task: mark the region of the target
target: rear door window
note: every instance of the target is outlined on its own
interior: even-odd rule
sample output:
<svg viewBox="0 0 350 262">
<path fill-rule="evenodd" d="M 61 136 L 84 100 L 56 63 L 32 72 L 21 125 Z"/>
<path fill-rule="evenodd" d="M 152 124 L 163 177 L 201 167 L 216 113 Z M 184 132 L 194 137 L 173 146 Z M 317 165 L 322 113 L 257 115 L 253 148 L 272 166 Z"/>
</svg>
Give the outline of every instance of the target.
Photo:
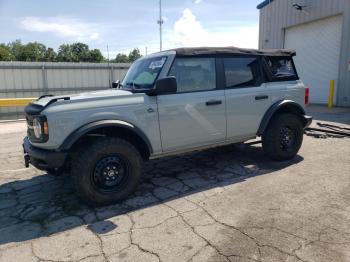
<svg viewBox="0 0 350 262">
<path fill-rule="evenodd" d="M 246 87 L 250 87 L 258 85 L 260 81 L 260 76 L 261 74 L 259 58 L 255 57 L 234 57 L 230 58 L 223 58 L 224 63 L 225 77 L 225 84 L 226 88 Z"/>
<path fill-rule="evenodd" d="M 273 80 L 277 81 L 290 80 L 294 80 L 298 79 L 298 78 L 292 58 L 285 57 L 281 58 L 282 57 L 265 57 L 266 60 L 268 68 L 273 78 Z"/>
</svg>

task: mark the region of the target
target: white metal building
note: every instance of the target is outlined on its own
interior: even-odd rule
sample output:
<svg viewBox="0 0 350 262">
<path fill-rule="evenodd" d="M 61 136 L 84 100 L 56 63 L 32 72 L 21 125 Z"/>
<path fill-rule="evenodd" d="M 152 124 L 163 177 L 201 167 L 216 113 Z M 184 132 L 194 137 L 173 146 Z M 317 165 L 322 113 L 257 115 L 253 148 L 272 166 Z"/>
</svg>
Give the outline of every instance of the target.
<svg viewBox="0 0 350 262">
<path fill-rule="evenodd" d="M 260 12 L 259 48 L 263 49 L 270 48 L 287 48 L 296 49 L 297 53 L 295 60 L 299 75 L 306 85 L 310 86 L 310 103 L 316 103 L 323 104 L 327 103 L 329 91 L 329 84 L 330 80 L 335 80 L 335 104 L 339 106 L 350 106 L 350 0 L 266 0 L 257 6 Z"/>
</svg>

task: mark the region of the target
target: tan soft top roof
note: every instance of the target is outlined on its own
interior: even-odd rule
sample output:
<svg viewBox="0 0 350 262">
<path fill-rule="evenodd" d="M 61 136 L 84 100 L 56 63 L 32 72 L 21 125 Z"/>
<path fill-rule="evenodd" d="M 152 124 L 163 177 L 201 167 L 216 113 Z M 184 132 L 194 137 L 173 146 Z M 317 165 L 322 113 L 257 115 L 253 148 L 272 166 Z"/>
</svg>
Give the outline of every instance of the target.
<svg viewBox="0 0 350 262">
<path fill-rule="evenodd" d="M 170 51 L 175 51 L 178 56 L 191 56 L 202 55 L 225 54 L 229 54 L 250 55 L 274 56 L 295 56 L 296 54 L 295 50 L 285 49 L 267 49 L 261 50 L 253 49 L 249 49 L 233 47 L 192 47 L 190 48 L 180 48 L 169 50 Z"/>
</svg>

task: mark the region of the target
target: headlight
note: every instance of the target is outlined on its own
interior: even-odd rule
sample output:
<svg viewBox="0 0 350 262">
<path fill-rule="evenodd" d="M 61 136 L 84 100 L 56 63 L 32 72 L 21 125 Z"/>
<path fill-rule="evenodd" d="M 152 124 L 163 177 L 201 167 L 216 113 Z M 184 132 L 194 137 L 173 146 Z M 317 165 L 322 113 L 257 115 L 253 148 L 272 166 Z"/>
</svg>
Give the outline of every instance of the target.
<svg viewBox="0 0 350 262">
<path fill-rule="evenodd" d="M 40 139 L 42 135 L 42 127 L 39 119 L 35 118 L 34 117 L 33 124 L 33 128 L 34 134 L 37 139 Z"/>
<path fill-rule="evenodd" d="M 45 116 L 36 116 L 32 118 L 32 121 L 30 125 L 30 121 L 29 119 L 28 129 L 28 133 L 29 137 L 33 142 L 42 143 L 47 141 L 49 137 L 49 131 L 48 122 Z"/>
</svg>

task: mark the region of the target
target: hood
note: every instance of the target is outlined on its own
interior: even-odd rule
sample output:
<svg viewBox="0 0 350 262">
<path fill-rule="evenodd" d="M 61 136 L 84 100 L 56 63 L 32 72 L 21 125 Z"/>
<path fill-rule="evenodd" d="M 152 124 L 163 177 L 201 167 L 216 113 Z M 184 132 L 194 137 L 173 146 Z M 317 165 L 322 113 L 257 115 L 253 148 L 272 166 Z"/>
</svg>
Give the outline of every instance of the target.
<svg viewBox="0 0 350 262">
<path fill-rule="evenodd" d="M 76 94 L 67 95 L 53 96 L 44 96 L 41 98 L 32 102 L 27 106 L 26 105 L 25 111 L 27 114 L 31 114 L 31 115 L 40 113 L 43 109 L 51 104 L 61 101 L 73 100 L 75 101 L 79 100 L 83 100 L 99 98 L 122 96 L 130 95 L 133 93 L 132 92 L 124 90 L 116 89 L 108 89 L 106 90 L 87 92 Z"/>
</svg>

